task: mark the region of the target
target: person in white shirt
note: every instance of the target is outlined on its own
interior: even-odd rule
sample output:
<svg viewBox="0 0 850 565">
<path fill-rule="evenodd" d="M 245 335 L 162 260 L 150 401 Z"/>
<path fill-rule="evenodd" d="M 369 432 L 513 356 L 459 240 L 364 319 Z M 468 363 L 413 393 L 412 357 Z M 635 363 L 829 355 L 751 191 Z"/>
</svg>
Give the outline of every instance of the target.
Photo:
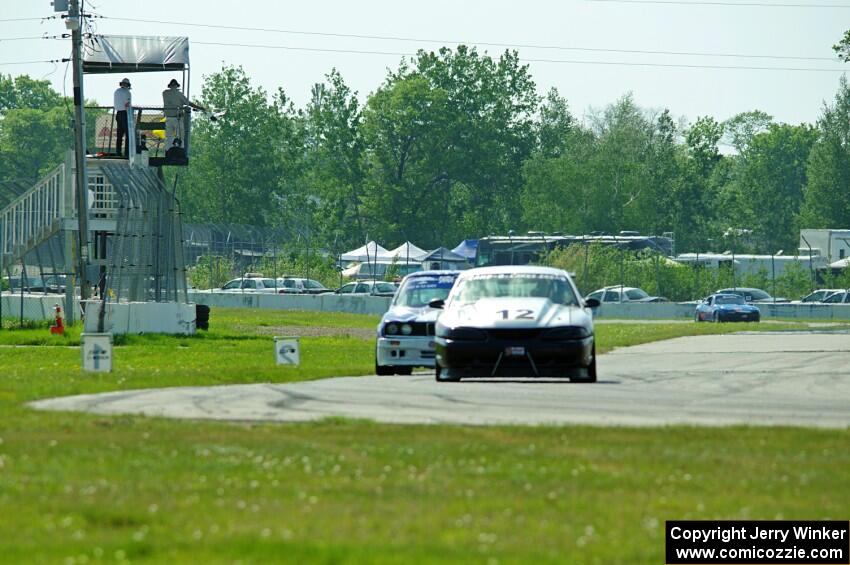
<svg viewBox="0 0 850 565">
<path fill-rule="evenodd" d="M 116 151 L 119 156 L 123 155 L 126 159 L 129 148 L 128 113 L 131 109 L 132 100 L 131 91 L 131 84 L 128 78 L 124 78 L 119 82 L 119 87 L 114 94 L 114 104 L 117 126 L 117 130 Z M 125 138 L 127 143 L 126 147 L 124 146 Z M 122 153 L 122 146 L 124 150 Z"/>
<path fill-rule="evenodd" d="M 183 120 L 183 111 L 186 106 L 201 110 L 206 111 L 206 108 L 192 102 L 179 90 L 180 84 L 176 79 L 172 79 L 169 83 L 167 89 L 163 91 L 163 104 L 166 123 L 166 129 L 165 148 L 166 152 L 175 145 L 183 147 L 184 143 Z"/>
</svg>

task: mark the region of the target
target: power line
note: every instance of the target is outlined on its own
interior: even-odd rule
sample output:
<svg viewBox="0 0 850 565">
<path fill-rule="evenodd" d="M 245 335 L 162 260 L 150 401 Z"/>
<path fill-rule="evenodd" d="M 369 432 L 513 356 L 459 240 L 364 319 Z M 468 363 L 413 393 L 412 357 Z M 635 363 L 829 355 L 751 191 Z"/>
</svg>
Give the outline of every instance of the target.
<svg viewBox="0 0 850 565">
<path fill-rule="evenodd" d="M 0 66 L 23 65 L 30 64 L 51 63 L 55 63 L 64 62 L 60 59 L 55 59 L 51 60 L 43 60 L 31 61 L 9 62 L 0 62 Z"/>
<path fill-rule="evenodd" d="M 60 35 L 56 35 L 52 36 L 38 36 L 20 37 L 4 38 L 0 38 L 0 42 L 16 41 L 25 40 L 50 39 L 59 39 L 64 38 Z"/>
<path fill-rule="evenodd" d="M 827 9 L 849 9 L 850 5 L 844 4 L 804 4 L 782 3 L 756 2 L 740 2 L 706 1 L 702 0 L 696 1 L 674 0 L 585 0 L 591 2 L 647 4 L 690 5 L 718 6 L 731 7 L 758 7 L 781 8 L 804 8 Z"/>
<path fill-rule="evenodd" d="M 585 60 L 550 59 L 519 58 L 523 62 L 547 63 L 560 64 L 583 64 L 672 68 L 718 69 L 729 70 L 760 70 L 783 71 L 832 72 L 846 72 L 846 69 L 809 68 L 803 67 L 776 67 L 707 65 L 693 64 L 635 62 L 613 61 Z M 278 45 L 248 44 L 220 42 L 201 42 L 195 41 L 194 44 L 204 45 L 234 47 L 284 50 L 333 53 L 402 56 L 415 56 L 417 53 L 403 52 L 373 51 L 324 48 L 314 48 Z"/>
<path fill-rule="evenodd" d="M 772 55 L 675 51 L 599 48 L 576 46 L 490 42 L 470 42 L 440 39 L 340 33 L 235 26 L 186 22 L 102 16 L 96 17 L 120 21 L 159 24 L 239 31 L 250 31 L 310 36 L 391 41 L 449 44 L 463 44 L 478 45 L 488 47 L 505 47 L 521 49 L 537 49 L 636 54 L 712 57 L 754 58 L 767 59 L 812 60 L 835 61 L 833 57 L 813 57 Z"/>
<path fill-rule="evenodd" d="M 49 16 L 51 17 L 33 18 L 26 18 L 4 19 L 0 19 L 0 23 L 5 22 L 10 22 L 33 21 L 41 21 L 46 19 L 50 19 L 56 16 Z"/>
</svg>

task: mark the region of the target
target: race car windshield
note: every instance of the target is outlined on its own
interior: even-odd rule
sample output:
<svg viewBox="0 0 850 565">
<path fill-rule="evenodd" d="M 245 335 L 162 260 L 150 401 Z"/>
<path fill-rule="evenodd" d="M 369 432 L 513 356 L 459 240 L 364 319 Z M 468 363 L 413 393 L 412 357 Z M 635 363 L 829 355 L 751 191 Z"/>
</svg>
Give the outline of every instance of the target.
<svg viewBox="0 0 850 565">
<path fill-rule="evenodd" d="M 438 299 L 442 300 L 446 299 L 455 281 L 455 277 L 447 276 L 443 277 L 416 277 L 407 279 L 397 293 L 394 306 L 411 307 L 416 308 L 428 305 L 430 301 Z"/>
<path fill-rule="evenodd" d="M 743 297 L 737 296 L 733 296 L 717 296 L 715 302 L 717 304 L 745 304 Z"/>
<path fill-rule="evenodd" d="M 502 274 L 479 276 L 465 280 L 457 290 L 453 299 L 461 303 L 471 303 L 483 298 L 524 297 L 549 298 L 552 302 L 560 304 L 578 306 L 578 301 L 568 281 L 562 277 L 530 273 L 528 274 Z"/>
</svg>

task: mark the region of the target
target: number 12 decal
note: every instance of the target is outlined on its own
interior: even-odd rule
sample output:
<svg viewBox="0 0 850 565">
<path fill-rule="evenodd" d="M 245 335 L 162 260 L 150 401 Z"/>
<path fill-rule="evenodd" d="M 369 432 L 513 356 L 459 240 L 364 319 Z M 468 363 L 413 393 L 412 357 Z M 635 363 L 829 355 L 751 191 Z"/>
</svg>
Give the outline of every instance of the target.
<svg viewBox="0 0 850 565">
<path fill-rule="evenodd" d="M 516 319 L 533 320 L 533 310 L 524 309 L 520 309 L 511 311 L 506 309 L 496 312 L 501 314 L 503 320 L 506 320 L 510 318 L 510 312 L 515 312 L 513 318 Z"/>
</svg>

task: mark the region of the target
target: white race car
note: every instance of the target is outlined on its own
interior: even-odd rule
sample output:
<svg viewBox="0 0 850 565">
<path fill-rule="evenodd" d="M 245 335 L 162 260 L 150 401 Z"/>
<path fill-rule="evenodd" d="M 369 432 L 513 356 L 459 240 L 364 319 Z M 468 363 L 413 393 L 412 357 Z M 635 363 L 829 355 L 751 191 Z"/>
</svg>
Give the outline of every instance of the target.
<svg viewBox="0 0 850 565">
<path fill-rule="evenodd" d="M 414 367 L 434 367 L 434 328 L 436 319 L 440 311 L 429 307 L 430 301 L 446 299 L 459 273 L 458 271 L 423 271 L 408 275 L 402 282 L 387 313 L 383 317 L 377 328 L 376 357 L 375 371 L 377 375 L 405 374 L 410 375 Z"/>
<path fill-rule="evenodd" d="M 461 274 L 445 302 L 433 301 L 431 306 L 444 308 L 436 324 L 436 379 L 441 382 L 456 381 L 468 377 L 522 377 L 569 378 L 574 381 L 593 382 L 597 380 L 594 328 L 590 308 L 599 306 L 598 299 L 583 300 L 567 272 L 549 267 L 525 266 L 499 266 L 473 269 Z"/>
</svg>

